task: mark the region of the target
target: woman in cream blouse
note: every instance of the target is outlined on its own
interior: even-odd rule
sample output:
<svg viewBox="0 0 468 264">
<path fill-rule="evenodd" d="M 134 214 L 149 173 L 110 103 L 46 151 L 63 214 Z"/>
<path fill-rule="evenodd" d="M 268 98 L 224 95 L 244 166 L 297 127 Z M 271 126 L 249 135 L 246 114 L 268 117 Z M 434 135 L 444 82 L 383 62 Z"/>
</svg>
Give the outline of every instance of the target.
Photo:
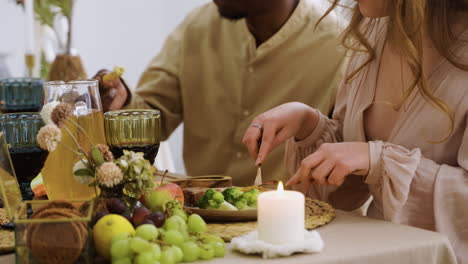
<svg viewBox="0 0 468 264">
<path fill-rule="evenodd" d="M 374 199 L 367 212 L 368 216 L 439 232 L 448 237 L 460 263 L 468 263 L 468 41 L 468 1 L 460 0 L 357 0 L 350 24 L 344 34 L 343 43 L 353 51 L 347 74 L 338 94 L 334 114 L 332 119 L 301 103 L 289 103 L 277 107 L 256 117 L 244 136 L 244 141 L 257 164 L 263 163 L 269 152 L 287 139 L 286 160 L 290 173 L 295 175 L 286 183 L 300 188 L 310 196 L 330 202 L 339 209 L 350 210 L 358 208 L 372 195 Z M 334 0 L 335 7 L 340 0 Z M 261 138 L 261 148 L 257 147 Z"/>
</svg>

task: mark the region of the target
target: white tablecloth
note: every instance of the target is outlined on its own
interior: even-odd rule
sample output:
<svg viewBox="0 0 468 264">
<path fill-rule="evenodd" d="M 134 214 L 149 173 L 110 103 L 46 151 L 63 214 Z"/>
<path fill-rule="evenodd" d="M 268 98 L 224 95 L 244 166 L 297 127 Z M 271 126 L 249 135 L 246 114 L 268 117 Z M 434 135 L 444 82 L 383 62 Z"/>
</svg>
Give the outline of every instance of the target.
<svg viewBox="0 0 468 264">
<path fill-rule="evenodd" d="M 257 256 L 248 256 L 233 252 L 228 247 L 227 256 L 202 263 L 211 264 L 250 264 L 271 263 L 294 264 L 335 264 L 339 263 L 354 264 L 420 264 L 429 264 L 434 263 L 449 264 L 456 263 L 456 259 L 447 239 L 443 236 L 437 233 L 369 218 L 349 215 L 344 213 L 338 213 L 337 217 L 330 223 L 317 229 L 325 242 L 325 250 L 317 254 L 298 254 L 290 257 L 265 260 Z M 14 264 L 14 255 L 0 256 L 0 264 Z"/>
</svg>

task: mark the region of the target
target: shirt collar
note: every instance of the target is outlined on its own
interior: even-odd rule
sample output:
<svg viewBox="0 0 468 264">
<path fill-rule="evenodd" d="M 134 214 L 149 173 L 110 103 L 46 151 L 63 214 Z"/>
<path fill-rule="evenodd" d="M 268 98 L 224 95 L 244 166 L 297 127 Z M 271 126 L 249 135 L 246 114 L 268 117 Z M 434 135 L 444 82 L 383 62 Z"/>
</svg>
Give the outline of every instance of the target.
<svg viewBox="0 0 468 264">
<path fill-rule="evenodd" d="M 284 42 L 289 38 L 295 33 L 299 31 L 305 24 L 309 23 L 309 19 L 307 19 L 308 12 L 310 11 L 310 7 L 307 0 L 300 0 L 298 4 L 293 12 L 287 21 L 278 32 L 277 32 L 269 39 L 263 43 L 257 48 L 255 39 L 248 29 L 247 24 L 245 18 L 242 23 L 247 35 L 247 40 L 249 45 L 252 50 L 255 50 L 255 57 L 261 56 Z"/>
</svg>

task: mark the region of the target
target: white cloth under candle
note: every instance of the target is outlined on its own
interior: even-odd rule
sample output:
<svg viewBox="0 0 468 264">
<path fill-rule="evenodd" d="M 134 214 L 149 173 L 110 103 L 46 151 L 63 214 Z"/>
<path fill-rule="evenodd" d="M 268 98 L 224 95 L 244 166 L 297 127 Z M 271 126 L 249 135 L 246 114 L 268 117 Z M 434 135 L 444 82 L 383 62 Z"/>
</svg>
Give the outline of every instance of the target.
<svg viewBox="0 0 468 264">
<path fill-rule="evenodd" d="M 271 244 L 258 239 L 258 233 L 255 231 L 239 237 L 233 238 L 231 242 L 232 249 L 247 254 L 261 254 L 263 258 L 272 258 L 289 256 L 295 253 L 317 253 L 322 251 L 324 247 L 324 243 L 320 235 L 317 231 L 307 231 L 306 229 L 302 229 L 304 239 L 301 241 L 285 244 Z"/>
</svg>

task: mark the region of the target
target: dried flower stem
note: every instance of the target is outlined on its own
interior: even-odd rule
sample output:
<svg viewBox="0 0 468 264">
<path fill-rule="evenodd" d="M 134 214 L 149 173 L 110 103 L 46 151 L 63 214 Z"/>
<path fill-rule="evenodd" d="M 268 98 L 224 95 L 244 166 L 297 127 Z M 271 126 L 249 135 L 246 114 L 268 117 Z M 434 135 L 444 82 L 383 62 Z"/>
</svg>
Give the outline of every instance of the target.
<svg viewBox="0 0 468 264">
<path fill-rule="evenodd" d="M 98 192 L 96 184 L 93 184 L 93 187 L 96 197 L 100 197 L 98 194 Z M 95 183 L 97 181 L 96 176 L 97 175 L 94 175 Z"/>
<path fill-rule="evenodd" d="M 79 150 L 84 153 L 84 152 L 81 146 L 76 139 L 73 134 L 69 129 L 67 126 L 64 126 L 65 131 L 69 134 L 72 139 Z"/>
<path fill-rule="evenodd" d="M 95 197 L 101 197 L 98 194 L 98 192 L 96 184 L 95 184 L 93 184 L 93 188 L 95 193 Z M 88 169 L 91 169 L 93 168 L 90 168 L 90 164 L 88 161 L 87 163 L 82 159 L 80 157 L 80 159 L 83 164 L 87 164 Z M 93 179 L 94 177 L 94 182 L 96 183 L 97 181 L 96 173 L 94 173 Z"/>
<path fill-rule="evenodd" d="M 64 128 L 66 131 L 70 136 L 74 142 L 81 153 L 81 154 L 85 156 L 88 161 L 91 161 L 90 157 L 88 157 L 88 156 L 76 139 L 73 134 L 68 128 L 67 126 L 64 126 Z"/>
<path fill-rule="evenodd" d="M 80 155 L 81 155 L 83 154 L 74 150 L 69 146 L 60 141 L 57 141 L 57 143 L 58 143 L 62 146 L 66 148 L 75 154 Z"/>
<path fill-rule="evenodd" d="M 82 131 L 85 136 L 90 142 L 92 146 L 96 145 L 94 143 L 84 128 L 76 122 L 70 118 L 71 119 L 68 119 L 71 123 L 75 125 L 76 127 Z"/>
</svg>

